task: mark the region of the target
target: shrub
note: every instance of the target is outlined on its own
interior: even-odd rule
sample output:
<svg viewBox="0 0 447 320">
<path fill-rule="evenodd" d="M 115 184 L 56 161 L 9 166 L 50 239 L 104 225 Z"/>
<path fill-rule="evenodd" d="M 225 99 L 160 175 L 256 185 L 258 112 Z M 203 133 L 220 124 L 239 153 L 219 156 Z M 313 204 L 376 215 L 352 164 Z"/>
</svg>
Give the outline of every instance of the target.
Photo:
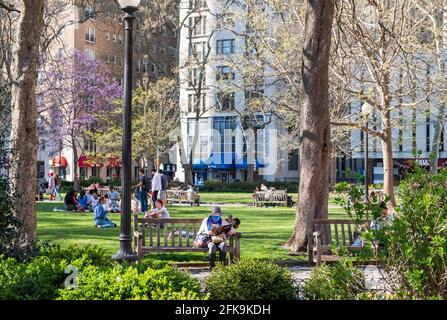
<svg viewBox="0 0 447 320">
<path fill-rule="evenodd" d="M 210 181 L 205 181 L 205 186 L 199 186 L 200 191 L 215 192 L 249 192 L 251 193 L 255 190 L 256 186 L 260 186 L 263 181 L 248 182 L 245 181 L 241 182 L 232 182 Z M 287 189 L 291 193 L 298 192 L 298 182 L 266 182 L 264 183 L 270 187 L 274 187 L 279 190 L 282 189 Z"/>
<path fill-rule="evenodd" d="M 12 258 L 4 259 L 0 259 L 0 300 L 25 300 L 48 299 L 54 299 L 57 295 L 57 289 L 63 286 L 64 280 L 67 275 L 64 273 L 65 267 L 62 261 L 53 261 L 48 257 L 37 257 L 30 262 L 26 263 L 21 263 Z"/>
<path fill-rule="evenodd" d="M 247 259 L 231 265 L 227 267 L 221 266 L 217 266 L 212 272 L 205 282 L 206 287 L 206 291 L 209 295 L 210 299 L 221 300 L 273 300 L 277 299 L 286 300 L 295 299 L 296 295 L 291 274 L 288 270 L 275 264 Z"/>
<path fill-rule="evenodd" d="M 55 299 L 58 295 L 58 290 L 63 288 L 66 277 L 65 268 L 69 265 L 75 266 L 80 270 L 90 265 L 110 268 L 114 263 L 109 256 L 105 254 L 104 250 L 98 247 L 89 245 L 85 246 L 78 246 L 72 245 L 65 247 L 58 245 L 52 245 L 46 242 L 38 243 L 36 252 L 39 256 L 30 257 L 27 262 L 11 258 L 0 258 L 0 299 L 18 299 L 23 300 L 30 299 L 34 300 L 39 299 Z"/>
<path fill-rule="evenodd" d="M 400 199 L 400 205 L 396 210 L 396 214 L 390 226 L 381 229 L 384 247 L 380 257 L 397 286 L 397 292 L 401 298 L 414 298 L 418 299 L 447 298 L 447 264 L 446 260 L 447 252 L 447 169 L 433 175 L 423 169 L 416 167 L 414 172 L 408 175 L 401 183 L 398 189 L 398 195 Z"/>
<path fill-rule="evenodd" d="M 304 287 L 304 298 L 311 300 L 352 300 L 357 298 L 357 296 L 365 291 L 365 287 L 364 278 L 362 272 L 355 268 L 350 260 L 344 258 L 333 266 L 329 266 L 325 264 L 316 267 L 312 270 L 310 278 L 306 283 Z"/>
<path fill-rule="evenodd" d="M 65 261 L 67 266 L 69 264 L 76 266 L 80 269 L 88 265 L 99 266 L 112 266 L 114 262 L 104 249 L 98 246 L 90 245 L 79 246 L 74 244 L 72 244 L 63 247 L 57 244 L 52 245 L 45 243 L 39 246 L 40 255 L 49 257 L 53 260 L 61 261 Z"/>
<path fill-rule="evenodd" d="M 205 297 L 200 293 L 200 285 L 198 281 L 188 274 L 177 270 L 169 266 L 165 266 L 160 269 L 154 269 L 150 267 L 124 265 L 124 266 L 119 265 L 112 268 L 105 269 L 100 267 L 89 266 L 80 271 L 78 279 L 78 289 L 60 289 L 59 294 L 59 300 L 125 300 L 134 299 L 139 300 L 143 299 L 156 300 L 187 300 L 200 299 Z"/>
</svg>

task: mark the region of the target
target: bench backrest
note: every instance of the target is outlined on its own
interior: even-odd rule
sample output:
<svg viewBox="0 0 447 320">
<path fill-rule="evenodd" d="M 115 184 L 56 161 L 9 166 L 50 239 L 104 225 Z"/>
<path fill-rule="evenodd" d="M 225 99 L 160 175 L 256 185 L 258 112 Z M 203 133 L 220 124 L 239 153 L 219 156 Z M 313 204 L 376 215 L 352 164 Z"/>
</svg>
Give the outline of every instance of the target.
<svg viewBox="0 0 447 320">
<path fill-rule="evenodd" d="M 255 191 L 255 194 L 256 200 L 263 201 L 287 201 L 287 190 L 276 190 L 274 191 Z"/>
<path fill-rule="evenodd" d="M 194 199 L 194 197 L 198 194 L 194 191 L 195 192 L 190 192 L 182 190 L 167 190 L 167 198 L 170 199 L 183 200 L 185 201 L 190 200 L 190 201 Z"/>
<path fill-rule="evenodd" d="M 134 231 L 138 231 L 142 234 L 143 242 L 143 246 L 150 247 L 192 247 L 203 220 L 202 218 L 193 219 L 189 218 L 154 219 L 139 217 L 135 214 L 134 219 Z"/>
<path fill-rule="evenodd" d="M 312 223 L 313 232 L 318 231 L 322 233 L 321 241 L 322 241 L 321 245 L 331 245 L 333 241 L 340 246 L 348 246 L 355 241 L 354 232 L 360 232 L 362 225 L 366 224 L 369 226 L 370 221 L 366 220 L 358 221 L 349 220 L 321 219 L 314 219 Z"/>
</svg>

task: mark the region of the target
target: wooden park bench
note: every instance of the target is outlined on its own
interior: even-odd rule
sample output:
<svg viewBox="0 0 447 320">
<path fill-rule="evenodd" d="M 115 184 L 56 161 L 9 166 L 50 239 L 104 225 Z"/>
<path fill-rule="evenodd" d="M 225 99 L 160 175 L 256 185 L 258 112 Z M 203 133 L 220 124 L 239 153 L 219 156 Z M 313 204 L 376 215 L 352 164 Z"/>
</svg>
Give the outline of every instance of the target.
<svg viewBox="0 0 447 320">
<path fill-rule="evenodd" d="M 195 218 L 197 219 L 185 218 L 155 219 L 140 217 L 136 214 L 134 216 L 134 242 L 135 252 L 138 257 L 138 260 L 142 260 L 146 254 L 151 253 L 176 252 L 208 252 L 208 248 L 201 248 L 193 247 L 193 243 L 204 218 Z M 240 241 L 241 233 L 231 236 L 227 240 L 227 253 L 229 254 L 230 264 L 240 259 Z"/>
<path fill-rule="evenodd" d="M 199 206 L 200 204 L 200 197 L 197 192 L 193 191 L 192 193 L 184 190 L 177 190 L 173 189 L 175 190 L 167 190 L 167 202 L 168 204 L 183 203 L 190 204 L 191 206 L 195 205 Z"/>
<path fill-rule="evenodd" d="M 287 190 L 276 190 L 274 191 L 255 191 L 254 196 L 254 206 L 259 207 L 270 205 L 274 205 L 287 206 L 288 204 L 288 197 Z"/>
<path fill-rule="evenodd" d="M 354 232 L 361 232 L 361 226 L 366 224 L 369 226 L 370 221 L 366 220 L 358 221 L 358 222 L 351 220 L 335 220 L 317 219 L 312 221 L 313 236 L 308 238 L 308 246 L 309 260 L 317 265 L 320 265 L 322 261 L 331 262 L 340 259 L 336 256 L 327 254 L 331 252 L 332 245 L 335 241 L 336 247 L 345 247 L 349 252 L 360 251 L 363 247 L 363 240 L 361 246 L 351 246 L 355 240 Z"/>
<path fill-rule="evenodd" d="M 107 195 L 110 191 L 111 190 L 107 187 L 102 187 L 104 188 L 98 188 L 97 191 L 98 189 L 98 194 L 100 197 L 103 196 Z M 87 194 L 91 191 L 89 190 L 94 190 L 94 188 L 85 188 L 84 190 L 86 193 Z"/>
</svg>

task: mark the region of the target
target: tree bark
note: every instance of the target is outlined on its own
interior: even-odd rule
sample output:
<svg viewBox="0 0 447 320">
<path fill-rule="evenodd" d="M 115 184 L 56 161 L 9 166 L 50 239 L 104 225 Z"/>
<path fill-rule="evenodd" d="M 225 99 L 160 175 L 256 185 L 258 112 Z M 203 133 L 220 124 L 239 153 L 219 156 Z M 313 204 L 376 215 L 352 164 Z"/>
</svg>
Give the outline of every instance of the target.
<svg viewBox="0 0 447 320">
<path fill-rule="evenodd" d="M 445 108 L 444 104 L 440 103 L 442 104 L 439 107 L 439 111 L 434 126 L 434 135 L 432 144 L 431 149 L 431 161 L 430 170 L 432 174 L 436 174 L 438 171 L 438 161 L 440 152 L 439 149 L 440 149 L 441 137 L 443 133 L 443 127 L 445 123 Z"/>
<path fill-rule="evenodd" d="M 335 4 L 334 0 L 307 0 L 305 35 L 304 39 L 302 65 L 303 96 L 303 105 L 300 115 L 300 170 L 299 205 L 297 210 L 294 233 L 286 245 L 292 252 L 296 252 L 306 247 L 308 237 L 312 235 L 312 220 L 318 218 L 328 218 L 328 198 L 329 194 L 328 181 L 328 167 L 330 155 L 330 141 L 329 88 L 328 70 L 331 41 L 331 31 Z"/>
<path fill-rule="evenodd" d="M 10 172 L 12 184 L 12 191 L 15 199 L 13 210 L 15 216 L 22 224 L 18 241 L 19 245 L 25 247 L 31 245 L 35 239 L 36 224 L 35 203 L 35 188 L 37 173 L 37 106 L 35 94 L 37 82 L 37 67 L 39 56 L 40 38 L 43 28 L 44 0 L 23 0 L 18 2 L 17 9 L 21 10 L 18 23 L 17 38 L 13 50 L 14 59 L 12 68 L 11 111 L 12 120 L 11 139 L 11 145 L 13 152 L 13 159 Z"/>
</svg>

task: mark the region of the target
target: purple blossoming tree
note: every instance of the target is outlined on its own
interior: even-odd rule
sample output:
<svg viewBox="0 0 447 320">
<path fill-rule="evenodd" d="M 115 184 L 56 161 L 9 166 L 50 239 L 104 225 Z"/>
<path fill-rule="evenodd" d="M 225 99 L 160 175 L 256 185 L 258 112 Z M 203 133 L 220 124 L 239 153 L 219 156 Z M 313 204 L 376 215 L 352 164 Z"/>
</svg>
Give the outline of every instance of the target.
<svg viewBox="0 0 447 320">
<path fill-rule="evenodd" d="M 76 50 L 72 54 L 50 69 L 40 91 L 42 96 L 40 108 L 46 116 L 51 127 L 53 145 L 59 145 L 62 141 L 62 146 L 72 148 L 74 160 L 73 170 L 75 189 L 79 189 L 78 159 L 91 149 L 90 139 L 87 133 L 95 130 L 100 124 L 100 117 L 109 112 L 114 106 L 114 102 L 122 96 L 122 90 L 119 84 L 114 81 L 106 65 L 84 53 Z"/>
</svg>

